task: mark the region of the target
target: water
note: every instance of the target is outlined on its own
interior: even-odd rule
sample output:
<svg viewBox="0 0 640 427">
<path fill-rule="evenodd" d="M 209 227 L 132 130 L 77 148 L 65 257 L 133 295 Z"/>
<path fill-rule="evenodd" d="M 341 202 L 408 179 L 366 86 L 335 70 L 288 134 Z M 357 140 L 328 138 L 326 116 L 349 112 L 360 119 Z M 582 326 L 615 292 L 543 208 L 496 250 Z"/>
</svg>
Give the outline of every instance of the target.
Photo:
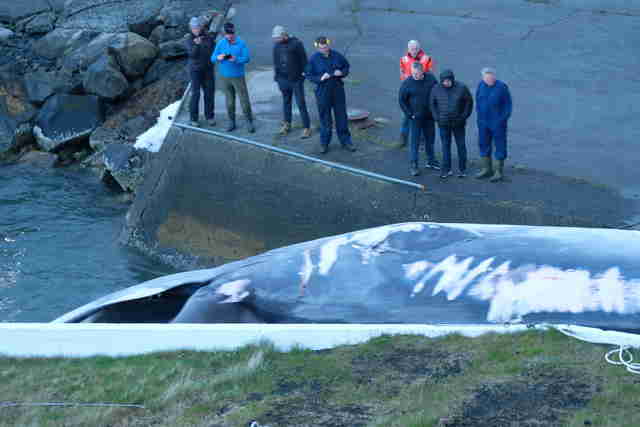
<svg viewBox="0 0 640 427">
<path fill-rule="evenodd" d="M 173 268 L 159 263 L 131 249 L 118 244 L 117 239 L 122 228 L 127 207 L 121 195 L 110 191 L 89 170 L 47 169 L 25 164 L 0 167 L 0 322 L 47 322 L 68 311 L 106 294 L 159 276 L 176 272 Z"/>
</svg>

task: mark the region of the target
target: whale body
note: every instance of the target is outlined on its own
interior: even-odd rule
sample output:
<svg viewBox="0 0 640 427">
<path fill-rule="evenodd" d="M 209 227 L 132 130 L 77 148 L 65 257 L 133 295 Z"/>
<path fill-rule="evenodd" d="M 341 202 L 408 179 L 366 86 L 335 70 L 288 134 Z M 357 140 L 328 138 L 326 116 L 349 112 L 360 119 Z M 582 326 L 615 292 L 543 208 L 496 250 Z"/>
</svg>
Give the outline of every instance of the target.
<svg viewBox="0 0 640 427">
<path fill-rule="evenodd" d="M 432 324 L 563 323 L 630 331 L 640 330 L 640 232 L 606 229 L 410 222 L 377 227 L 292 245 L 217 267 L 165 276 L 108 295 L 57 318 L 53 322 L 215 323 L 238 322 L 261 323 L 397 323 Z"/>
</svg>

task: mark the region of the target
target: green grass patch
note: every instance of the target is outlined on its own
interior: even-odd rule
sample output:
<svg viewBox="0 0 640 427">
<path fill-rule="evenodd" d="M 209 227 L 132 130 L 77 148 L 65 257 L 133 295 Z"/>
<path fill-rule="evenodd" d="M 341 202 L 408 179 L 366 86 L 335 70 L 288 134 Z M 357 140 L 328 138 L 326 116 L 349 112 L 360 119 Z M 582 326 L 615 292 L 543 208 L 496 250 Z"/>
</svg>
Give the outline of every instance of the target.
<svg viewBox="0 0 640 427">
<path fill-rule="evenodd" d="M 492 334 L 472 339 L 456 335 L 435 339 L 413 336 L 381 336 L 364 344 L 319 351 L 300 349 L 281 353 L 266 343 L 230 352 L 206 352 L 184 351 L 118 358 L 100 357 L 82 359 L 0 358 L 0 402 L 56 402 L 141 404 L 144 408 L 70 406 L 62 407 L 0 406 L 0 425 L 77 426 L 121 426 L 144 425 L 169 426 L 243 426 L 253 419 L 272 426 L 433 426 L 563 425 L 639 426 L 640 380 L 622 369 L 605 363 L 602 356 L 608 347 L 580 342 L 555 332 L 532 331 L 513 335 Z"/>
</svg>

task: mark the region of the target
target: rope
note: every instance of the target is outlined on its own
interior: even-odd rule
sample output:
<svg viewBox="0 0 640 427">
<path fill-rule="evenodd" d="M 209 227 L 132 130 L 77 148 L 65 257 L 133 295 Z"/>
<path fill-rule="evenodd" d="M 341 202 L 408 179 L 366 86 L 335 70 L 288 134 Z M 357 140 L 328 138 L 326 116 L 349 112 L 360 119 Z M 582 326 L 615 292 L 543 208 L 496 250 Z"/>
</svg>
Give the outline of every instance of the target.
<svg viewBox="0 0 640 427">
<path fill-rule="evenodd" d="M 0 402 L 0 407 L 17 407 L 21 406 L 36 407 L 59 406 L 69 406 L 92 407 L 127 407 L 145 409 L 145 406 L 136 404 L 103 403 L 83 403 L 61 402 Z"/>
<path fill-rule="evenodd" d="M 619 347 L 610 351 L 605 354 L 605 359 L 609 364 L 617 366 L 625 366 L 626 370 L 631 373 L 636 374 L 640 374 L 640 363 L 633 362 L 633 355 L 629 349 L 631 347 L 624 345 L 620 345 Z M 613 356 L 617 356 L 617 360 L 613 357 Z"/>
</svg>

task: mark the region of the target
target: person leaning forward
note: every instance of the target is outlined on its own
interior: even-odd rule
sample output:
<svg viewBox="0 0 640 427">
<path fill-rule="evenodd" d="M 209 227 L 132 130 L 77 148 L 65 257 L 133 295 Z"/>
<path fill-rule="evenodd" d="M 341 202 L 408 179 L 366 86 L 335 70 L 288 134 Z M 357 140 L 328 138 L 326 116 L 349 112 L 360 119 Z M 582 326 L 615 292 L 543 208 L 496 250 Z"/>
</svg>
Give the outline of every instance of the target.
<svg viewBox="0 0 640 427">
<path fill-rule="evenodd" d="M 191 32 L 185 41 L 185 46 L 188 57 L 188 66 L 191 84 L 190 117 L 190 124 L 193 126 L 199 126 L 199 103 L 202 90 L 204 97 L 204 112 L 206 120 L 210 126 L 215 126 L 214 112 L 215 110 L 215 72 L 214 67 L 210 60 L 210 57 L 214 49 L 217 34 L 211 34 L 207 32 L 207 21 L 199 17 L 192 17 L 189 23 Z"/>
<path fill-rule="evenodd" d="M 434 87 L 431 93 L 430 106 L 434 120 L 438 123 L 443 156 L 441 178 L 446 178 L 452 175 L 451 168 L 451 151 L 452 135 L 454 135 L 457 148 L 459 172 L 458 177 L 466 177 L 467 154 L 465 138 L 466 122 L 473 110 L 473 98 L 467 86 L 456 80 L 453 71 L 445 70 L 440 75 L 440 83 Z"/>
<path fill-rule="evenodd" d="M 421 136 L 424 135 L 428 162 L 426 167 L 433 168 L 437 164 L 434 151 L 435 128 L 433 119 L 429 104 L 430 97 L 432 89 L 437 83 L 435 77 L 429 72 L 425 73 L 421 64 L 417 62 L 412 65 L 412 76 L 404 80 L 399 92 L 399 103 L 402 110 L 410 121 L 411 145 L 409 150 L 410 172 L 413 176 L 419 176 L 418 159 Z"/>
<path fill-rule="evenodd" d="M 303 139 L 311 137 L 310 120 L 306 104 L 304 89 L 304 72 L 307 62 L 307 55 L 303 43 L 295 37 L 289 35 L 283 26 L 277 25 L 273 28 L 272 36 L 274 43 L 273 51 L 274 73 L 274 78 L 277 83 L 283 98 L 283 105 L 284 121 L 279 133 L 286 136 L 291 130 L 292 116 L 292 99 L 294 94 L 304 128 L 302 136 Z"/>
<path fill-rule="evenodd" d="M 315 44 L 317 51 L 311 57 L 305 69 L 305 76 L 316 85 L 315 93 L 320 119 L 320 131 L 321 153 L 326 154 L 329 150 L 329 146 L 332 136 L 333 119 L 332 110 L 335 117 L 337 135 L 344 149 L 352 152 L 357 151 L 352 142 L 348 124 L 348 119 L 346 109 L 346 98 L 343 80 L 349 73 L 350 65 L 344 56 L 338 52 L 330 48 L 330 40 L 322 36 L 316 39 Z"/>
<path fill-rule="evenodd" d="M 496 79 L 496 74 L 493 68 L 486 67 L 481 70 L 482 79 L 479 84 L 476 93 L 477 122 L 479 134 L 479 149 L 483 166 L 482 170 L 475 177 L 480 179 L 490 177 L 491 182 L 503 180 L 503 173 L 504 163 L 507 156 L 507 124 L 512 112 L 512 100 L 508 86 L 503 82 Z M 491 157 L 493 150 L 497 163 L 495 168 L 493 168 Z"/>
<path fill-rule="evenodd" d="M 218 62 L 222 86 L 225 93 L 227 111 L 230 123 L 226 131 L 230 132 L 236 129 L 236 92 L 248 124 L 248 131 L 251 133 L 255 132 L 255 128 L 253 124 L 253 117 L 245 76 L 245 66 L 250 60 L 249 50 L 245 42 L 235 35 L 235 28 L 232 23 L 228 22 L 224 24 L 224 39 L 218 42 L 214 51 L 211 57 L 211 62 Z"/>
</svg>

